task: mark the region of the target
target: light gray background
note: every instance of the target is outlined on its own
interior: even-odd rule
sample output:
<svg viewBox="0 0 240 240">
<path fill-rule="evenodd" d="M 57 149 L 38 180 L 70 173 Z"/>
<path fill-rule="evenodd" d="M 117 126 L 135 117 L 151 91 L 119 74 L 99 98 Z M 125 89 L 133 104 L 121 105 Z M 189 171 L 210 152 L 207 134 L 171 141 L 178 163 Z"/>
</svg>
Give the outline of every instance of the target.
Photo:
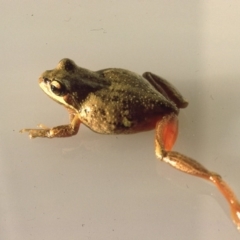
<svg viewBox="0 0 240 240">
<path fill-rule="evenodd" d="M 47 97 L 38 86 L 37 79 L 44 70 L 54 68 L 60 59 L 68 57 L 74 60 L 78 65 L 94 70 L 111 67 L 121 67 L 140 73 L 151 71 L 171 81 L 190 102 L 189 107 L 180 113 L 180 130 L 179 137 L 174 149 L 195 158 L 212 170 L 219 172 L 235 191 L 240 199 L 240 113 L 239 109 L 240 95 L 240 4 L 239 0 L 172 1 L 166 0 L 94 1 L 4 1 L 0 3 L 1 88 L 0 101 L 1 122 L 0 145 L 0 240 L 32 240 L 94 239 L 155 240 L 162 239 L 166 240 L 239 239 L 239 234 L 230 219 L 228 206 L 223 198 L 212 185 L 204 181 L 178 172 L 155 159 L 154 150 L 154 131 L 128 136 L 106 136 L 95 134 L 82 125 L 78 136 L 65 139 L 43 139 L 29 140 L 27 136 L 17 133 L 21 128 L 34 127 L 41 122 L 51 127 L 69 122 L 66 110 Z"/>
</svg>

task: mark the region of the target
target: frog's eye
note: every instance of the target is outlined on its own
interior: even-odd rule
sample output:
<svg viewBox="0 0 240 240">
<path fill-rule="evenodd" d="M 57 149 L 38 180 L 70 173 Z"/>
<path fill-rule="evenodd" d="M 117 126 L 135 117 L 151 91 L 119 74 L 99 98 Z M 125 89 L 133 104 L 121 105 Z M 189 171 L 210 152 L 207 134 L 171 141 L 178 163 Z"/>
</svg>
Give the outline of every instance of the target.
<svg viewBox="0 0 240 240">
<path fill-rule="evenodd" d="M 50 87 L 51 87 L 51 91 L 56 95 L 58 96 L 62 96 L 66 94 L 66 90 L 64 86 L 64 85 L 59 82 L 54 80 L 53 82 L 52 80 Z"/>
</svg>

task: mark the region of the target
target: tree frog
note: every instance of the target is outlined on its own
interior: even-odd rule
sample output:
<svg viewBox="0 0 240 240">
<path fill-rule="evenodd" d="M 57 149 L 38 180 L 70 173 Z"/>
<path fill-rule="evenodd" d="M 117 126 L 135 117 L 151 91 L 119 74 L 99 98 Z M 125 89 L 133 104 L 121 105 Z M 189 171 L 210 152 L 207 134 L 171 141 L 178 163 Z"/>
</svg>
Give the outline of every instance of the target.
<svg viewBox="0 0 240 240">
<path fill-rule="evenodd" d="M 127 70 L 115 68 L 111 68 L 97 71 L 93 71 L 77 66 L 71 59 L 62 59 L 55 69 L 46 71 L 39 77 L 39 84 L 42 90 L 50 97 L 67 108 L 70 116 L 70 124 L 49 128 L 40 125 L 40 129 L 23 129 L 19 132 L 28 132 L 30 138 L 43 137 L 49 138 L 60 137 L 69 137 L 78 133 L 81 122 L 95 132 L 103 134 L 128 134 L 155 129 L 155 149 L 156 157 L 160 160 L 183 172 L 205 179 L 215 184 L 226 199 L 229 204 L 233 221 L 240 230 L 240 205 L 234 193 L 218 174 L 208 170 L 198 162 L 180 153 L 171 150 L 177 137 L 178 129 L 178 117 L 179 109 L 187 107 L 188 103 L 174 86 L 162 78 L 150 72 L 145 72 L 142 76 Z"/>
</svg>

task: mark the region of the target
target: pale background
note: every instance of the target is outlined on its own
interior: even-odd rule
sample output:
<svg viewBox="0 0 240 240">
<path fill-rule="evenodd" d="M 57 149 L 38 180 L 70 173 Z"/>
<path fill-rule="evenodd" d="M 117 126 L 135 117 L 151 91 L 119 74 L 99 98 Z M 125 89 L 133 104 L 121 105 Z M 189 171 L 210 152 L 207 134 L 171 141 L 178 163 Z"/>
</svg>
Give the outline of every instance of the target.
<svg viewBox="0 0 240 240">
<path fill-rule="evenodd" d="M 51 127 L 69 122 L 66 110 L 47 97 L 38 87 L 37 80 L 42 71 L 54 68 L 60 59 L 68 57 L 74 60 L 78 65 L 94 70 L 111 67 L 121 67 L 140 73 L 151 71 L 171 81 L 190 102 L 189 107 L 180 113 L 180 133 L 175 149 L 198 160 L 211 169 L 220 173 L 240 197 L 240 107 L 240 2 L 236 0 L 168 1 L 139 0 L 121 1 L 108 0 L 60 1 L 2 1 L 0 5 L 1 10 L 0 21 L 1 104 L 0 163 L 0 240 L 51 240 L 55 239 L 128 240 L 155 240 L 162 239 L 166 240 L 239 239 L 240 235 L 230 220 L 228 206 L 223 198 L 213 186 L 202 180 L 178 172 L 155 159 L 154 150 L 154 131 L 128 136 L 109 136 L 97 135 L 82 125 L 78 135 L 72 138 L 51 140 L 45 139 L 29 140 L 27 136 L 17 133 L 23 127 L 34 127 L 41 122 Z"/>
</svg>

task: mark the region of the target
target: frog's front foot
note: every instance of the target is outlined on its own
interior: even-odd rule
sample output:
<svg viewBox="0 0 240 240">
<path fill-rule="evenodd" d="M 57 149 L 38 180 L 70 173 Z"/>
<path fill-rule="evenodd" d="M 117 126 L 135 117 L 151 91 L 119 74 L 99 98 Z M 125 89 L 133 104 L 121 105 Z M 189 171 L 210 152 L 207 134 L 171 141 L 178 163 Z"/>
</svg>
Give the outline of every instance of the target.
<svg viewBox="0 0 240 240">
<path fill-rule="evenodd" d="M 42 137 L 46 138 L 65 137 L 69 137 L 74 135 L 77 134 L 78 131 L 81 123 L 77 115 L 75 115 L 71 123 L 66 125 L 62 125 L 51 128 L 46 127 L 45 125 L 41 124 L 38 125 L 39 129 L 24 129 L 20 130 L 20 133 L 28 132 L 30 138 Z"/>
<path fill-rule="evenodd" d="M 28 134 L 30 139 L 38 137 L 46 137 L 51 138 L 51 129 L 44 126 L 45 125 L 40 124 L 40 125 L 37 126 L 41 128 L 39 129 L 24 129 L 20 130 L 20 133 L 24 133 L 27 132 Z"/>
</svg>

